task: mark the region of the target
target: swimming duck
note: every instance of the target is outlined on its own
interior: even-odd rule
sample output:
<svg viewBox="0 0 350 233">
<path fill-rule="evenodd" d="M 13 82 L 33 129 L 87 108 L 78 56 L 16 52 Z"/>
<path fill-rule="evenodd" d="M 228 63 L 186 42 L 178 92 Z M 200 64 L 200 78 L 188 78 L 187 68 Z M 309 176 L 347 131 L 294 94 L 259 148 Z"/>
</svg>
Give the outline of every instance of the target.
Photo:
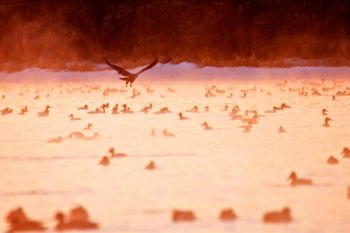
<svg viewBox="0 0 350 233">
<path fill-rule="evenodd" d="M 119 113 L 118 110 L 119 112 L 118 108 L 118 104 L 114 104 L 116 105 L 112 108 L 112 114 L 118 114 Z"/>
<path fill-rule="evenodd" d="M 48 110 L 52 107 L 48 105 L 47 105 L 44 111 L 40 112 L 38 112 L 38 116 L 41 117 L 45 117 L 49 116 L 50 111 Z"/>
<path fill-rule="evenodd" d="M 67 219 L 64 214 L 65 213 L 59 212 L 57 212 L 55 216 L 57 223 L 55 227 L 56 231 L 71 230 L 89 230 L 98 229 L 99 225 L 96 223 L 90 221 L 89 219 L 89 215 L 85 208 L 81 206 L 80 206 L 73 208 L 70 212 Z"/>
<path fill-rule="evenodd" d="M 11 113 L 14 111 L 10 108 L 6 107 L 5 109 L 1 110 L 1 113 L 2 115 L 6 115 Z"/>
<path fill-rule="evenodd" d="M 205 108 L 204 106 L 205 112 L 209 112 L 209 106 L 205 106 Z"/>
<path fill-rule="evenodd" d="M 251 118 L 244 118 L 240 117 L 242 118 L 240 119 L 242 123 L 246 123 L 250 125 L 255 124 L 257 124 L 258 123 L 257 118 L 258 117 L 254 116 Z"/>
<path fill-rule="evenodd" d="M 141 112 L 148 113 L 148 111 L 152 109 L 152 104 L 148 105 L 150 106 L 144 106 L 146 107 L 142 108 Z"/>
<path fill-rule="evenodd" d="M 203 126 L 204 126 L 204 130 L 212 130 L 214 129 L 210 126 L 209 126 L 207 122 L 204 122 L 200 125 Z"/>
<path fill-rule="evenodd" d="M 240 128 L 243 128 L 244 129 L 243 132 L 245 133 L 249 133 L 251 131 L 252 125 L 250 124 L 246 125 L 242 125 L 238 127 Z"/>
<path fill-rule="evenodd" d="M 28 112 L 28 107 L 26 106 L 24 106 L 21 110 L 19 114 L 22 115 L 23 115 Z"/>
<path fill-rule="evenodd" d="M 199 111 L 199 109 L 197 105 L 193 106 L 193 108 L 189 110 L 185 111 L 187 112 L 198 113 Z"/>
<path fill-rule="evenodd" d="M 285 103 L 283 103 L 280 105 L 280 109 L 282 109 L 282 110 L 286 108 L 292 108 L 290 106 Z"/>
<path fill-rule="evenodd" d="M 344 147 L 342 152 L 340 153 L 343 154 L 343 157 L 348 158 L 350 158 L 350 149 L 348 147 Z"/>
<path fill-rule="evenodd" d="M 156 114 L 160 114 L 171 113 L 171 111 L 167 108 L 169 107 L 164 107 L 162 108 L 158 111 L 153 113 Z"/>
<path fill-rule="evenodd" d="M 93 124 L 89 123 L 88 124 L 84 129 L 85 130 L 90 130 L 93 126 Z"/>
<path fill-rule="evenodd" d="M 327 116 L 328 112 L 328 110 L 326 109 L 322 109 L 322 114 L 323 116 Z"/>
<path fill-rule="evenodd" d="M 116 153 L 114 148 L 113 147 L 109 149 L 108 152 L 109 154 L 110 152 L 110 157 L 113 158 L 127 157 L 128 156 L 124 153 Z"/>
<path fill-rule="evenodd" d="M 220 212 L 219 217 L 219 219 L 223 221 L 231 221 L 237 219 L 237 216 L 233 209 L 229 208 L 225 209 L 224 209 Z"/>
<path fill-rule="evenodd" d="M 278 130 L 278 133 L 285 133 L 285 131 L 283 127 L 281 125 Z"/>
<path fill-rule="evenodd" d="M 225 105 L 223 110 L 221 111 L 228 111 L 229 107 L 228 105 Z"/>
<path fill-rule="evenodd" d="M 123 106 L 122 113 L 126 114 L 124 113 L 129 113 L 129 114 L 134 112 L 129 108 L 131 107 L 128 107 L 125 103 L 124 105 L 123 103 L 122 108 Z"/>
<path fill-rule="evenodd" d="M 50 139 L 49 138 L 47 142 L 50 143 L 61 143 L 63 140 L 63 138 L 59 136 L 60 137 Z"/>
<path fill-rule="evenodd" d="M 155 170 L 157 168 L 154 162 L 155 161 L 151 161 L 146 165 L 145 169 L 148 170 Z"/>
<path fill-rule="evenodd" d="M 96 131 L 92 136 L 89 137 L 85 137 L 86 140 L 94 140 L 100 137 L 100 136 Z"/>
<path fill-rule="evenodd" d="M 99 162 L 100 165 L 104 166 L 108 166 L 110 162 L 109 159 L 109 157 L 107 156 L 103 156 Z"/>
<path fill-rule="evenodd" d="M 94 111 L 92 111 L 86 112 L 89 114 L 100 114 L 105 113 L 105 109 L 97 108 L 96 107 Z"/>
<path fill-rule="evenodd" d="M 188 117 L 184 117 L 182 113 L 180 113 L 182 112 L 178 113 L 179 119 L 182 120 L 188 120 L 189 118 Z"/>
<path fill-rule="evenodd" d="M 298 178 L 296 172 L 294 171 L 292 171 L 289 176 L 288 179 L 288 180 L 292 180 L 291 181 L 290 185 L 294 186 L 301 185 L 311 185 L 313 184 L 312 180 L 308 179 L 306 179 Z"/>
<path fill-rule="evenodd" d="M 195 215 L 192 211 L 188 210 L 173 210 L 172 215 L 172 219 L 174 222 L 185 221 L 192 221 L 196 220 L 196 216 Z"/>
<path fill-rule="evenodd" d="M 37 221 L 31 220 L 27 217 L 25 213 L 21 207 L 18 208 L 13 210 L 8 213 L 6 217 L 6 221 L 10 224 L 10 229 L 6 232 L 13 233 L 11 232 L 30 231 L 42 231 L 46 230 L 45 226 L 44 228 L 41 222 Z"/>
<path fill-rule="evenodd" d="M 175 137 L 175 134 L 174 134 L 170 132 L 166 129 L 165 128 L 162 132 L 163 136 L 166 137 Z"/>
<path fill-rule="evenodd" d="M 176 90 L 171 88 L 167 88 L 167 91 L 174 93 Z"/>
<path fill-rule="evenodd" d="M 279 211 L 274 211 L 268 212 L 263 215 L 263 222 L 268 223 L 287 223 L 292 221 L 291 213 L 290 208 L 286 207 Z"/>
<path fill-rule="evenodd" d="M 330 156 L 327 160 L 327 164 L 334 165 L 334 164 L 338 164 L 339 163 L 338 159 L 333 156 Z"/>
<path fill-rule="evenodd" d="M 86 104 L 83 106 L 78 108 L 78 110 L 88 110 L 88 105 Z"/>
<path fill-rule="evenodd" d="M 324 120 L 324 124 L 321 126 L 325 127 L 329 127 L 330 125 L 329 126 L 329 121 L 332 121 L 332 119 L 328 117 L 327 116 Z"/>
<path fill-rule="evenodd" d="M 272 109 L 273 110 L 266 110 L 265 113 L 276 113 L 278 109 L 275 105 Z"/>
<path fill-rule="evenodd" d="M 71 114 L 67 116 L 71 118 L 69 119 L 72 121 L 76 121 L 81 120 L 81 118 L 75 117 L 73 116 L 75 115 Z"/>
<path fill-rule="evenodd" d="M 76 131 L 71 133 L 70 133 L 68 137 L 71 139 L 86 139 L 86 137 L 82 132 Z"/>
</svg>

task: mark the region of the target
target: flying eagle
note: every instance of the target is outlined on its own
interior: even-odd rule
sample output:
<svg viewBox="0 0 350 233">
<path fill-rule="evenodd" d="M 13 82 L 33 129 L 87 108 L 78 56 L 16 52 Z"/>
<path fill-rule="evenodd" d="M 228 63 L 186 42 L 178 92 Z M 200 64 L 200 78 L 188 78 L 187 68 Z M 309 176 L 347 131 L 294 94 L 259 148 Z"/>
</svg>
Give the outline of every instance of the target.
<svg viewBox="0 0 350 233">
<path fill-rule="evenodd" d="M 135 74 L 131 73 L 123 68 L 113 64 L 108 61 L 105 63 L 107 64 L 112 68 L 116 70 L 120 75 L 124 76 L 123 78 L 119 78 L 127 83 L 126 84 L 127 87 L 130 82 L 130 87 L 131 87 L 133 83 L 136 79 L 138 76 L 138 75 L 147 70 L 150 69 L 158 63 L 158 59 L 157 57 L 154 61 Z"/>
</svg>

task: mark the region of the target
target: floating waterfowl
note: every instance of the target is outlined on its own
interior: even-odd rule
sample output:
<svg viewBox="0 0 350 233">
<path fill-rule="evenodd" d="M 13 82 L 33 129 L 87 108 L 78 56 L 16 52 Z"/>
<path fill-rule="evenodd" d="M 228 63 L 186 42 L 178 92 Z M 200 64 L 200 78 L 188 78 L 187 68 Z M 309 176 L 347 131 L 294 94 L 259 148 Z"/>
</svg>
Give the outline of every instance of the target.
<svg viewBox="0 0 350 233">
<path fill-rule="evenodd" d="M 239 126 L 239 128 L 243 128 L 244 129 L 243 132 L 245 133 L 249 133 L 251 131 L 252 125 L 250 124 L 246 125 Z"/>
<path fill-rule="evenodd" d="M 93 124 L 89 123 L 88 124 L 84 129 L 85 130 L 90 130 L 93 126 Z"/>
<path fill-rule="evenodd" d="M 328 112 L 328 110 L 326 109 L 322 109 L 322 114 L 323 116 L 327 116 Z"/>
<path fill-rule="evenodd" d="M 225 105 L 223 110 L 221 111 L 228 111 L 229 110 L 229 106 L 227 105 Z"/>
<path fill-rule="evenodd" d="M 146 165 L 145 169 L 148 170 L 155 170 L 157 168 L 154 162 L 155 161 L 151 161 Z"/>
<path fill-rule="evenodd" d="M 78 131 L 70 133 L 68 137 L 71 139 L 86 139 L 86 136 L 81 132 Z"/>
<path fill-rule="evenodd" d="M 272 109 L 273 110 L 266 110 L 265 113 L 276 113 L 278 109 L 277 108 L 275 105 Z"/>
<path fill-rule="evenodd" d="M 68 137 L 68 138 L 73 139 L 89 140 L 94 140 L 101 136 L 99 134 L 95 132 L 92 136 L 88 137 L 90 136 L 85 136 L 82 132 L 78 131 L 76 131 L 71 133 L 70 133 Z"/>
<path fill-rule="evenodd" d="M 278 130 L 278 133 L 285 133 L 285 130 L 281 125 Z"/>
<path fill-rule="evenodd" d="M 109 149 L 108 152 L 109 154 L 110 152 L 110 157 L 113 158 L 127 157 L 128 156 L 124 153 L 116 153 L 114 148 L 113 147 Z"/>
<path fill-rule="evenodd" d="M 209 125 L 207 122 L 204 122 L 200 125 L 203 126 L 204 126 L 204 130 L 212 130 L 214 129 L 210 126 Z"/>
<path fill-rule="evenodd" d="M 162 108 L 158 111 L 153 113 L 156 114 L 160 114 L 171 113 L 171 111 L 167 108 L 169 107 L 164 107 Z"/>
<path fill-rule="evenodd" d="M 7 115 L 13 112 L 14 111 L 10 108 L 6 107 L 5 109 L 1 110 L 1 114 L 3 115 Z"/>
<path fill-rule="evenodd" d="M 348 147 L 344 147 L 341 153 L 342 155 L 343 153 L 343 157 L 346 158 L 350 158 L 350 149 Z"/>
<path fill-rule="evenodd" d="M 30 220 L 26 215 L 24 211 L 21 207 L 18 208 L 13 210 L 8 213 L 6 217 L 6 221 L 10 224 L 10 229 L 6 232 L 11 233 L 25 231 L 43 231 L 47 229 L 42 225 L 42 223 L 34 220 Z"/>
<path fill-rule="evenodd" d="M 325 127 L 329 127 L 330 126 L 329 121 L 332 121 L 332 119 L 328 117 L 327 116 L 324 120 L 324 124 L 321 126 Z"/>
<path fill-rule="evenodd" d="M 162 132 L 163 136 L 166 137 L 175 137 L 175 134 L 174 134 L 170 132 L 166 129 L 165 128 Z"/>
<path fill-rule="evenodd" d="M 151 110 L 153 106 L 152 105 L 151 103 L 149 106 L 146 106 L 141 109 L 141 112 L 148 113 L 149 111 L 150 110 Z"/>
<path fill-rule="evenodd" d="M 189 118 L 188 117 L 184 117 L 182 113 L 180 112 L 178 115 L 180 120 L 188 120 Z"/>
<path fill-rule="evenodd" d="M 286 108 L 292 108 L 290 106 L 285 103 L 282 103 L 280 107 L 281 110 L 282 108 L 282 110 Z"/>
<path fill-rule="evenodd" d="M 51 143 L 61 143 L 63 140 L 63 138 L 59 136 L 60 137 L 48 139 L 48 141 L 46 142 Z"/>
<path fill-rule="evenodd" d="M 330 156 L 327 160 L 327 164 L 334 165 L 334 164 L 338 164 L 339 163 L 338 159 L 333 156 Z"/>
<path fill-rule="evenodd" d="M 263 222 L 266 223 L 288 223 L 292 221 L 292 218 L 290 209 L 287 206 L 280 211 L 274 211 L 268 212 L 263 215 Z"/>
<path fill-rule="evenodd" d="M 219 217 L 220 220 L 225 221 L 232 221 L 237 219 L 237 216 L 233 209 L 229 208 L 228 209 L 224 209 L 220 212 Z"/>
<path fill-rule="evenodd" d="M 28 112 L 28 107 L 26 106 L 24 106 L 21 110 L 19 114 L 22 115 L 23 115 Z"/>
<path fill-rule="evenodd" d="M 298 177 L 295 171 L 292 171 L 289 176 L 288 179 L 289 180 L 291 180 L 291 183 L 289 183 L 293 186 L 302 185 L 311 185 L 313 184 L 312 180 L 308 179 L 306 179 L 298 178 Z"/>
<path fill-rule="evenodd" d="M 114 104 L 116 105 L 112 108 L 112 114 L 118 114 L 119 113 L 118 104 Z"/>
<path fill-rule="evenodd" d="M 88 105 L 86 104 L 83 106 L 78 108 L 78 110 L 88 110 Z"/>
<path fill-rule="evenodd" d="M 185 111 L 187 112 L 198 113 L 199 111 L 199 109 L 197 105 L 193 106 L 193 108 L 189 110 Z"/>
<path fill-rule="evenodd" d="M 123 109 L 120 111 L 125 114 L 127 113 L 130 114 L 134 112 L 129 108 L 131 107 L 129 107 L 125 104 L 122 105 Z"/>
<path fill-rule="evenodd" d="M 105 113 L 105 109 L 103 109 L 103 110 L 99 108 L 95 108 L 95 110 L 93 111 L 86 112 L 89 114 L 100 114 Z"/>
<path fill-rule="evenodd" d="M 100 165 L 107 166 L 110 164 L 109 157 L 107 156 L 103 156 L 99 162 Z"/>
<path fill-rule="evenodd" d="M 182 221 L 189 222 L 196 220 L 196 216 L 195 215 L 192 211 L 188 210 L 173 210 L 172 215 L 172 219 L 174 222 L 178 222 Z"/>
<path fill-rule="evenodd" d="M 45 117 L 49 116 L 50 110 L 48 110 L 52 107 L 48 105 L 45 107 L 45 110 L 41 112 L 38 112 L 38 116 L 41 117 Z"/>
<path fill-rule="evenodd" d="M 57 212 L 55 216 L 57 223 L 55 227 L 55 230 L 59 231 L 72 230 L 94 230 L 99 228 L 98 224 L 94 222 L 90 222 L 89 215 L 85 208 L 81 206 L 77 207 L 72 209 L 69 214 L 67 219 L 64 214 L 65 213 L 59 212 Z"/>
<path fill-rule="evenodd" d="M 76 116 L 75 118 L 73 114 L 71 114 L 67 116 L 71 118 L 69 119 L 72 121 L 79 121 L 82 119 L 77 117 Z"/>
</svg>

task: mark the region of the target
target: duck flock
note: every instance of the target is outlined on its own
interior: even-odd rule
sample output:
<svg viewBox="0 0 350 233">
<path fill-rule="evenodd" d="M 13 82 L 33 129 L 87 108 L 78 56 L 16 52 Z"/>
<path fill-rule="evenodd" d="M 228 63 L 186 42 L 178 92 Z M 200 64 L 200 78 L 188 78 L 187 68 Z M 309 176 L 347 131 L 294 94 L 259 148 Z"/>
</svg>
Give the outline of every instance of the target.
<svg viewBox="0 0 350 233">
<path fill-rule="evenodd" d="M 222 145 L 230 145 L 229 140 L 238 141 L 261 130 L 260 126 L 266 124 L 274 137 L 282 140 L 285 135 L 295 133 L 292 122 L 302 122 L 308 114 L 308 108 L 319 114 L 311 114 L 313 125 L 298 125 L 302 130 L 305 126 L 305 131 L 326 132 L 337 126 L 341 136 L 342 125 L 337 124 L 336 112 L 342 105 L 349 109 L 350 86 L 343 80 L 314 80 L 307 80 L 252 82 L 239 82 L 235 83 L 221 82 L 215 85 L 206 83 L 158 84 L 152 85 L 148 83 L 139 84 L 132 88 L 122 87 L 117 89 L 113 83 L 57 83 L 42 85 L 5 83 L 1 84 L 0 120 L 8 123 L 13 117 L 17 123 L 28 117 L 34 122 L 39 122 L 45 119 L 54 119 L 62 127 L 56 132 L 52 130 L 46 133 L 51 136 L 42 141 L 42 147 L 51 148 L 79 143 L 79 150 L 92 143 L 102 140 L 109 143 L 108 147 L 98 147 L 100 154 L 90 156 L 95 167 L 101 167 L 101 174 L 117 168 L 113 167 L 124 160 L 134 159 L 138 157 L 127 146 L 121 148 L 121 144 L 133 145 L 133 134 L 141 132 L 148 142 L 155 139 L 153 147 L 166 148 L 168 141 L 181 139 L 183 132 L 191 131 L 191 138 L 193 148 L 206 146 L 197 143 L 195 138 L 199 135 L 215 135 L 210 141 L 210 148 L 214 149 L 217 142 L 218 151 L 223 151 Z M 87 209 L 80 204 L 69 210 L 67 214 L 59 211 L 52 215 L 56 224 L 51 228 L 57 231 L 72 230 L 87 230 L 104 229 L 103 225 L 91 220 Z M 32 220 L 25 212 L 25 207 L 14 205 L 12 209 L 7 210 L 5 221 L 8 226 L 8 232 L 33 231 L 48 231 L 45 220 Z M 280 177 L 274 177 L 271 182 L 280 180 L 279 185 L 292 186 L 291 190 L 306 186 L 314 189 L 314 196 L 318 195 L 317 186 L 322 184 L 314 173 L 291 168 L 282 172 L 287 175 Z M 259 218 L 262 224 L 291 224 L 309 219 L 300 219 L 293 211 L 293 203 L 285 203 L 285 206 L 272 206 L 264 212 L 258 213 L 250 218 Z M 331 154 L 322 155 L 324 162 L 318 166 L 334 166 L 344 163 L 350 163 L 350 137 L 348 143 L 341 146 Z M 172 223 L 201 221 L 201 213 L 193 209 L 174 206 L 167 215 Z M 240 222 L 240 209 L 232 207 L 225 208 L 210 202 L 211 207 L 219 213 L 213 218 L 223 222 Z M 157 171 L 167 171 L 168 167 L 163 167 L 157 156 L 153 156 L 138 170 L 144 170 L 145 175 L 158 176 Z M 127 135 L 122 143 L 112 137 L 106 137 L 105 128 L 120 123 Z M 350 186 L 343 184 L 343 193 L 340 198 L 349 199 L 350 206 Z M 238 137 L 221 137 L 219 133 L 223 132 L 228 135 L 233 130 Z M 263 137 L 259 134 L 249 140 L 264 141 Z M 300 106 L 307 100 L 309 105 L 301 113 Z M 282 115 L 286 121 L 277 121 L 275 115 Z M 11 147 L 6 144 L 6 140 L 1 140 L 1 148 Z M 330 142 L 338 140 L 330 135 L 325 141 Z M 151 118 L 154 123 L 148 124 L 143 118 Z M 234 173 L 238 164 L 233 164 L 230 173 Z M 266 148 L 272 146 L 269 141 L 262 144 Z M 235 156 L 235 147 L 225 149 L 232 151 L 232 156 Z M 109 135 L 117 135 L 122 133 L 108 131 Z M 9 159 L 6 154 L 1 154 L 1 159 Z M 38 130 L 46 131 L 46 126 L 42 125 Z M 185 159 L 181 156 L 172 155 L 178 160 Z M 310 174 L 310 177 L 299 176 L 300 173 Z M 269 157 L 265 152 L 256 156 Z M 12 132 L 2 132 L 1 138 Z M 294 140 L 290 140 L 288 144 L 293 147 Z M 94 217 L 94 219 L 103 219 L 103 215 Z M 218 152 L 208 149 L 207 154 Z M 298 115 L 293 113 L 294 109 L 299 109 Z M 26 127 L 19 124 L 11 127 Z M 262 98 L 265 104 L 259 103 Z M 1 124 L 2 129 L 8 128 Z M 195 167 L 196 163 L 188 165 Z M 1 187 L 2 192 L 7 187 Z M 75 166 L 76 170 L 83 169 Z M 68 129 L 63 126 L 69 124 Z M 91 154 L 87 148 L 86 153 Z M 348 132 L 344 132 L 345 138 Z M 136 144 L 141 142 L 135 140 Z M 290 162 L 291 157 L 286 162 Z M 188 141 L 187 146 L 191 145 Z"/>
</svg>

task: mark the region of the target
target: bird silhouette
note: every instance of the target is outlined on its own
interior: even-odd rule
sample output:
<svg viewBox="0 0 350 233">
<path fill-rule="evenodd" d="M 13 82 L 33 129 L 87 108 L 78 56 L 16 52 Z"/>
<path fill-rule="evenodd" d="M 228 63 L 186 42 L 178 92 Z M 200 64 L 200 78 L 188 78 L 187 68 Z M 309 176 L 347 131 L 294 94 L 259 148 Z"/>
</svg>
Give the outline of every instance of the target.
<svg viewBox="0 0 350 233">
<path fill-rule="evenodd" d="M 113 64 L 108 61 L 106 61 L 106 64 L 117 71 L 120 75 L 124 76 L 123 78 L 119 78 L 122 80 L 126 82 L 126 88 L 130 82 L 130 86 L 131 88 L 133 83 L 138 77 L 138 75 L 147 70 L 150 69 L 155 66 L 158 62 L 158 58 L 156 58 L 153 62 L 148 65 L 138 72 L 136 73 L 131 73 L 123 68 Z"/>
</svg>

